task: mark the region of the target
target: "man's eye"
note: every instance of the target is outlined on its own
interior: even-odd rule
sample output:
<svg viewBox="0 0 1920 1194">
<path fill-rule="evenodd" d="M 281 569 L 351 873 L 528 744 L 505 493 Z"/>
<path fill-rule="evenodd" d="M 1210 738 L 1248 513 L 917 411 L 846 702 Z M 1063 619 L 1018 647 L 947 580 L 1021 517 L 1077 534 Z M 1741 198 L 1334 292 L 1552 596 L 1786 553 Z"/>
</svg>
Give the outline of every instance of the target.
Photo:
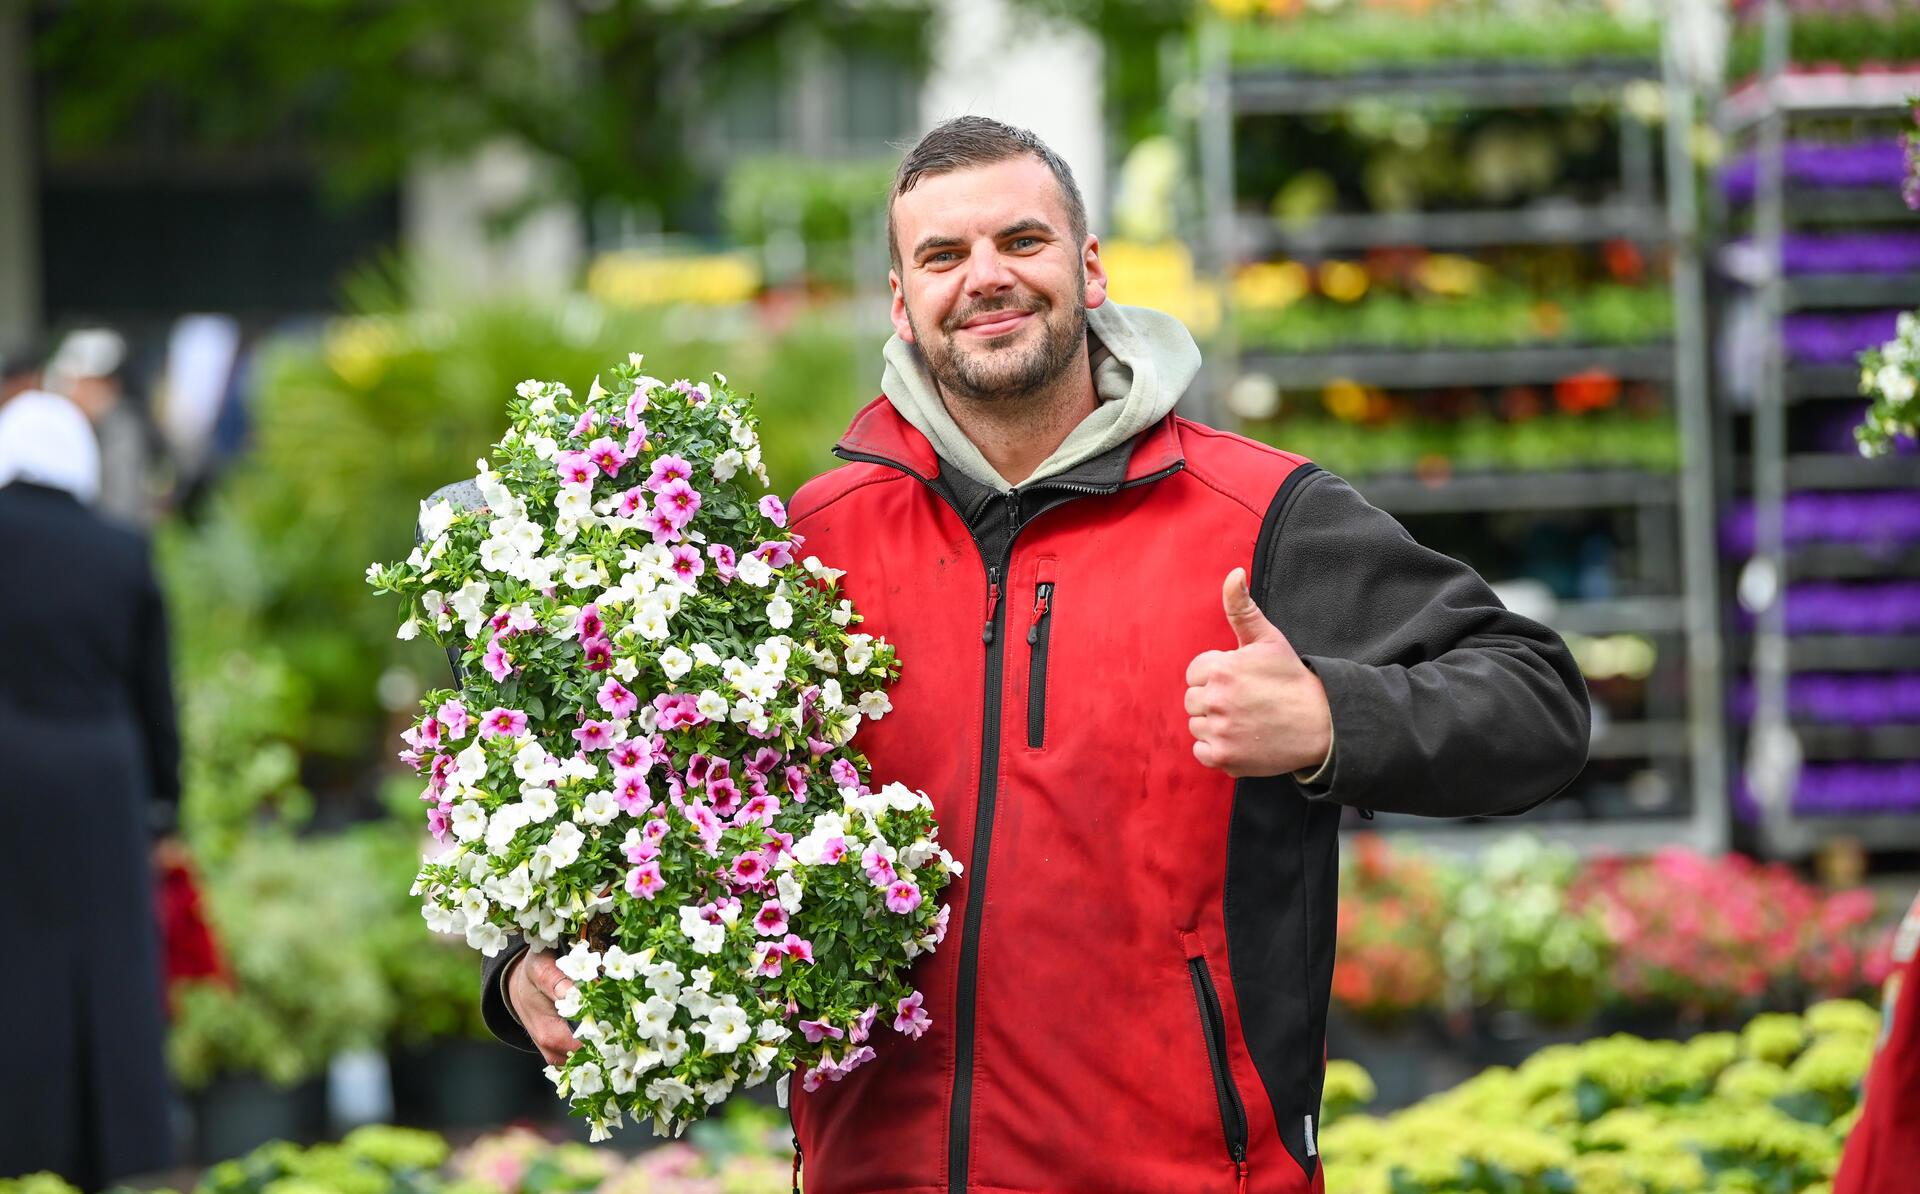
<svg viewBox="0 0 1920 1194">
<path fill-rule="evenodd" d="M 1027 236 L 1023 236 L 1015 239 L 1010 246 L 1017 249 L 1028 246 L 1036 246 L 1040 244 L 1038 238 Z"/>
<path fill-rule="evenodd" d="M 927 264 L 933 264 L 942 263 L 944 259 L 957 259 L 957 254 L 950 250 L 945 250 L 933 254 L 927 258 Z"/>
</svg>

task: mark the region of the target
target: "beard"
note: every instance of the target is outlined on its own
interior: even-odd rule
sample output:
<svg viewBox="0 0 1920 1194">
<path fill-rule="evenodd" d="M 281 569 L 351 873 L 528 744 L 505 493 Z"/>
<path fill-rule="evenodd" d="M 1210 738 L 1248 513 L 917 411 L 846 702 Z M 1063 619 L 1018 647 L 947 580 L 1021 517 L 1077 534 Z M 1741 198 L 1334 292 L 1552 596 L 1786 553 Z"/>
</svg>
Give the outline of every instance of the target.
<svg viewBox="0 0 1920 1194">
<path fill-rule="evenodd" d="M 1085 307 L 1077 302 L 1064 309 L 1045 296 L 1036 294 L 1023 300 L 1009 297 L 969 306 L 942 323 L 940 340 L 930 343 L 909 307 L 907 315 L 914 334 L 913 351 L 943 391 L 977 402 L 1007 402 L 1041 394 L 1071 369 L 1077 356 L 1084 353 L 1087 322 Z M 986 313 L 1005 310 L 1032 311 L 1040 328 L 1029 344 L 1017 347 L 1007 342 L 1029 330 L 1024 326 L 971 350 L 960 347 L 955 335 L 966 322 Z"/>
</svg>

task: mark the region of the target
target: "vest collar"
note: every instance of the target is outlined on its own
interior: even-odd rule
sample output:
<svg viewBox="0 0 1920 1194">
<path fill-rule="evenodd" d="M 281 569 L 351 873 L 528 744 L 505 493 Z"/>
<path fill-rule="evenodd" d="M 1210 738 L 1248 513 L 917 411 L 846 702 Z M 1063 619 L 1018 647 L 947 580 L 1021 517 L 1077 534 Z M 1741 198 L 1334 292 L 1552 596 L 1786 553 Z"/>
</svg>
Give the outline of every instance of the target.
<svg viewBox="0 0 1920 1194">
<path fill-rule="evenodd" d="M 1036 486 L 1063 485 L 1109 491 L 1152 478 L 1182 466 L 1184 459 L 1176 416 L 1169 414 L 1129 442 L 1062 473 L 1044 478 Z M 942 463 L 926 436 L 906 421 L 883 394 L 866 405 L 856 416 L 835 448 L 836 455 L 888 464 L 930 481 L 940 476 Z"/>
</svg>

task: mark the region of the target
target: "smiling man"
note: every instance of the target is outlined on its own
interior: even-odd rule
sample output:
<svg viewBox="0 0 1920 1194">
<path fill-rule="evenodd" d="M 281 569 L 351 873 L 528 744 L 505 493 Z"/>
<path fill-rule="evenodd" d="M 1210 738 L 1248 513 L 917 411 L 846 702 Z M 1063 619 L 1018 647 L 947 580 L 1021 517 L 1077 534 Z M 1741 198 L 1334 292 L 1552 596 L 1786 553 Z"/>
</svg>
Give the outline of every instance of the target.
<svg viewBox="0 0 1920 1194">
<path fill-rule="evenodd" d="M 933 1025 L 921 1041 L 881 1041 L 875 1060 L 793 1102 L 810 1194 L 883 1191 L 1320 1191 L 1317 1132 L 1337 895 L 1337 830 L 1342 806 L 1450 817 L 1521 812 L 1562 790 L 1584 766 L 1589 706 L 1579 671 L 1555 634 L 1506 610 L 1471 569 L 1422 547 L 1342 481 L 1301 458 L 1171 414 L 1201 362 L 1191 335 L 1166 314 L 1108 303 L 1099 248 L 1068 166 L 1027 131 L 968 116 L 938 126 L 905 156 L 890 201 L 894 337 L 884 347 L 883 394 L 858 415 L 835 450 L 848 464 L 806 485 L 791 503 L 796 526 L 903 662 L 890 716 L 860 732 L 876 777 L 926 789 L 965 875 L 947 891 L 952 928 L 913 976 Z M 546 954 L 507 968 L 487 1007 L 496 1033 L 559 1058 L 573 1044 L 551 1003 L 568 986 Z"/>
</svg>

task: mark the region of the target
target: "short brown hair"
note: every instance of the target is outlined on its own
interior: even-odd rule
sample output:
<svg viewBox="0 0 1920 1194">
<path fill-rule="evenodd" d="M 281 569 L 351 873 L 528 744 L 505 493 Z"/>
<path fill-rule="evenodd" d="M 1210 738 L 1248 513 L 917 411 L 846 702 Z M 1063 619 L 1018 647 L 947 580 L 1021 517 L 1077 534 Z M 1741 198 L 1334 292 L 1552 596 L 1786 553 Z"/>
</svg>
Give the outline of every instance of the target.
<svg viewBox="0 0 1920 1194">
<path fill-rule="evenodd" d="M 894 200 L 914 187 L 922 177 L 934 176 L 1031 155 L 1047 166 L 1058 183 L 1067 212 L 1076 257 L 1087 236 L 1087 217 L 1084 202 L 1067 163 L 1032 132 L 982 116 L 970 115 L 948 119 L 932 128 L 905 154 L 896 173 L 887 203 L 887 231 L 891 264 L 897 272 L 902 264 L 894 212 Z"/>
</svg>

